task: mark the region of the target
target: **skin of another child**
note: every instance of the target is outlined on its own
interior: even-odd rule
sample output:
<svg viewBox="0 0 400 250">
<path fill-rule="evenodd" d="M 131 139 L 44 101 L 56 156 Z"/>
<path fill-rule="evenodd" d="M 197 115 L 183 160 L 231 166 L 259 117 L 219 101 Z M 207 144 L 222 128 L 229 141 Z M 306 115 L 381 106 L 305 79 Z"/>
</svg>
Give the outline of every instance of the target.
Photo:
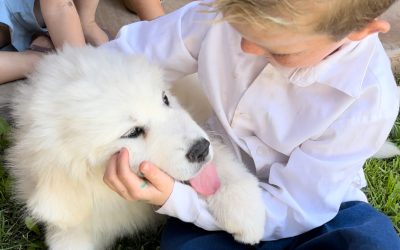
<svg viewBox="0 0 400 250">
<path fill-rule="evenodd" d="M 161 0 L 123 0 L 125 6 L 132 12 L 138 15 L 138 17 L 142 20 L 152 20 L 156 18 L 165 14 L 165 12 L 161 4 Z"/>
<path fill-rule="evenodd" d="M 390 27 L 389 23 L 383 20 L 375 19 L 366 25 L 363 29 L 353 32 L 341 39 L 337 40 L 326 34 L 321 34 L 314 32 L 308 25 L 300 25 L 296 28 L 289 28 L 276 25 L 260 28 L 252 28 L 247 25 L 235 23 L 230 23 L 242 36 L 241 47 L 244 52 L 258 56 L 263 55 L 268 58 L 272 64 L 288 67 L 308 67 L 319 63 L 326 57 L 334 52 L 347 42 L 360 40 L 372 34 L 379 32 L 385 32 L 389 31 Z M 122 149 L 119 153 L 113 156 L 110 160 L 104 176 L 105 183 L 112 189 L 128 200 L 145 200 L 151 204 L 156 205 L 163 205 L 167 200 L 172 192 L 174 184 L 174 180 L 156 166 L 149 162 L 145 162 L 141 165 L 140 169 L 149 183 L 149 189 L 140 189 L 140 185 L 144 180 L 140 178 L 131 171 L 128 160 L 129 158 L 127 149 Z M 310 19 L 306 20 L 299 20 L 299 23 L 310 23 Z"/>
<path fill-rule="evenodd" d="M 99 0 L 40 0 L 41 12 L 44 20 L 49 31 L 50 36 L 56 48 L 60 48 L 65 42 L 73 46 L 84 46 L 87 42 L 92 44 L 98 46 L 108 41 L 108 38 L 106 34 L 95 22 L 95 13 Z"/>
<path fill-rule="evenodd" d="M 40 58 L 42 53 L 34 51 L 27 50 L 22 52 L 18 52 L 0 51 L 0 84 L 16 80 L 22 78 L 32 70 L 35 64 Z M 11 42 L 10 32 L 8 27 L 4 25 L 0 24 L 0 48 L 1 48 L 7 45 Z M 39 0 L 35 0 L 34 12 L 39 25 L 43 27 L 44 23 L 43 19 L 40 13 L 40 7 Z"/>
<path fill-rule="evenodd" d="M 78 9 L 72 0 L 35 0 L 34 11 L 37 20 L 40 26 L 45 27 L 45 22 L 52 40 L 46 37 L 39 37 L 34 41 L 35 45 L 52 48 L 54 43 L 55 48 L 61 48 L 65 42 L 73 46 L 84 46 L 88 42 L 96 46 L 100 45 L 108 41 L 108 36 L 97 25 L 94 20 L 98 0 L 80 0 L 76 1 Z M 30 50 L 20 52 L 2 51 L 0 55 L 0 84 L 23 78 L 33 69 L 35 64 L 41 57 L 42 53 Z M 0 48 L 10 43 L 10 32 L 7 26 L 0 25 Z"/>
<path fill-rule="evenodd" d="M 35 0 L 34 12 L 39 25 L 43 27 L 47 26 L 51 37 L 51 42 L 49 38 L 41 36 L 34 41 L 35 45 L 47 48 L 60 48 L 64 43 L 68 43 L 73 46 L 84 46 L 87 42 L 95 46 L 98 46 L 108 41 L 108 37 L 104 31 L 99 27 L 95 21 L 95 13 L 99 0 Z M 43 53 L 29 50 L 19 52 L 10 52 L 2 51 L 0 55 L 0 84 L 23 78 L 33 69 L 35 64 L 41 57 Z M 149 20 L 159 17 L 165 13 L 159 0 L 125 0 L 124 2 L 128 8 L 136 13 L 143 20 Z M 7 26 L 0 24 L 0 49 L 10 43 L 10 32 Z"/>
</svg>

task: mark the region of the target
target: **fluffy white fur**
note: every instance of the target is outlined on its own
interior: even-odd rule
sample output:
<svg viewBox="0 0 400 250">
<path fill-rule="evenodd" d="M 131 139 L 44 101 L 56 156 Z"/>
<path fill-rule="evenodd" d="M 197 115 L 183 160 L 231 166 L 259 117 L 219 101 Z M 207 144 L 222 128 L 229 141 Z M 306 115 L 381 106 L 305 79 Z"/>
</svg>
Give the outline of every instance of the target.
<svg viewBox="0 0 400 250">
<path fill-rule="evenodd" d="M 238 241 L 254 244 L 262 238 L 265 216 L 258 181 L 238 162 L 230 151 L 215 142 L 211 143 L 210 152 L 202 162 L 189 162 L 185 156 L 193 144 L 201 138 L 210 139 L 206 134 L 179 105 L 162 80 L 162 71 L 142 58 L 87 47 L 82 49 L 66 48 L 57 55 L 49 55 L 39 64 L 35 73 L 30 76 L 29 83 L 20 86 L 14 99 L 13 116 L 15 120 L 14 144 L 8 151 L 9 168 L 16 180 L 16 195 L 25 205 L 32 216 L 46 225 L 46 241 L 50 248 L 58 250 L 103 249 L 109 247 L 117 237 L 138 232 L 158 224 L 161 216 L 154 213 L 152 206 L 142 202 L 133 202 L 124 200 L 106 186 L 102 179 L 108 159 L 123 146 L 130 151 L 130 166 L 136 171 L 139 163 L 144 160 L 152 161 L 177 180 L 187 180 L 195 175 L 204 164 L 213 158 L 221 179 L 221 187 L 217 193 L 207 199 L 211 211 L 223 229 L 233 234 Z M 137 127 L 144 128 L 145 134 L 135 138 L 121 138 Z M 166 105 L 163 100 L 164 91 L 171 105 Z"/>
</svg>

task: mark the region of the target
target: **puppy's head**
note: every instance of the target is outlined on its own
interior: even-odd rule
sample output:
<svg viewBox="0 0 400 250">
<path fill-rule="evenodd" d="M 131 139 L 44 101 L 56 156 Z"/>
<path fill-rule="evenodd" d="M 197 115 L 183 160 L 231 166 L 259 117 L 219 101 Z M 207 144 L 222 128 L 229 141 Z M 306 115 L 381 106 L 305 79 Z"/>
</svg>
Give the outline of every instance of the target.
<svg viewBox="0 0 400 250">
<path fill-rule="evenodd" d="M 39 65 L 36 71 L 30 78 L 30 84 L 21 88 L 16 107 L 20 130 L 29 131 L 25 135 L 29 137 L 35 135 L 43 138 L 36 141 L 42 153 L 51 154 L 59 159 L 66 168 L 74 168 L 72 172 L 85 174 L 92 169 L 104 168 L 112 154 L 124 147 L 130 151 L 130 165 L 136 171 L 140 163 L 145 160 L 153 162 L 170 175 L 179 180 L 187 180 L 194 176 L 204 164 L 211 160 L 212 152 L 209 140 L 206 134 L 181 107 L 162 79 L 162 71 L 140 56 L 125 55 L 115 52 L 91 48 L 73 49 L 67 47 L 57 55 L 47 56 Z"/>
</svg>

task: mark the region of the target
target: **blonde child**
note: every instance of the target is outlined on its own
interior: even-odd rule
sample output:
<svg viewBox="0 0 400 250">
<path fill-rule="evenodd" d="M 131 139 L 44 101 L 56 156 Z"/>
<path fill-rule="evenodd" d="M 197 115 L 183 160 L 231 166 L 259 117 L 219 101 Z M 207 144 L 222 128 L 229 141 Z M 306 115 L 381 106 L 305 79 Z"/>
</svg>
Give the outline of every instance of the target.
<svg viewBox="0 0 400 250">
<path fill-rule="evenodd" d="M 105 44 L 103 48 L 145 55 L 165 69 L 165 80 L 172 81 L 185 75 L 198 72 L 200 83 L 215 112 L 207 124 L 230 147 L 236 152 L 237 156 L 258 178 L 263 191 L 266 217 L 263 241 L 255 246 L 239 244 L 229 234 L 222 231 L 200 196 L 189 186 L 173 180 L 150 162 L 144 162 L 140 169 L 149 183 L 146 189 L 140 188 L 144 180 L 129 171 L 128 153 L 125 148 L 112 157 L 104 175 L 104 182 L 127 200 L 144 200 L 159 207 L 156 212 L 170 216 L 162 234 L 161 249 L 333 249 L 400 249 L 400 241 L 389 219 L 368 204 L 362 189 L 366 184 L 362 168 L 365 161 L 381 147 L 388 135 L 398 113 L 399 101 L 398 93 L 388 59 L 378 37 L 378 32 L 388 32 L 390 24 L 377 18 L 393 4 L 396 0 L 334 0 L 330 1 L 294 0 L 217 0 L 191 3 L 173 13 L 149 22 L 136 23 L 123 27 L 115 40 Z"/>
</svg>

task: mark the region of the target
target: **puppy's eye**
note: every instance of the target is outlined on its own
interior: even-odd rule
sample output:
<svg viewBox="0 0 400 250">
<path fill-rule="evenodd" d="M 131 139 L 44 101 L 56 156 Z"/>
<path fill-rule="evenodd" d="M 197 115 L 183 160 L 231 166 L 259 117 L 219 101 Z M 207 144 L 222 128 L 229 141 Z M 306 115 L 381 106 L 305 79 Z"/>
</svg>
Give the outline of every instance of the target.
<svg viewBox="0 0 400 250">
<path fill-rule="evenodd" d="M 143 127 L 134 127 L 134 128 L 130 130 L 125 134 L 122 136 L 120 137 L 123 138 L 136 138 L 145 133 L 145 131 Z"/>
<path fill-rule="evenodd" d="M 169 104 L 170 104 L 167 96 L 163 90 L 162 94 L 162 98 L 165 105 L 169 106 Z"/>
</svg>

